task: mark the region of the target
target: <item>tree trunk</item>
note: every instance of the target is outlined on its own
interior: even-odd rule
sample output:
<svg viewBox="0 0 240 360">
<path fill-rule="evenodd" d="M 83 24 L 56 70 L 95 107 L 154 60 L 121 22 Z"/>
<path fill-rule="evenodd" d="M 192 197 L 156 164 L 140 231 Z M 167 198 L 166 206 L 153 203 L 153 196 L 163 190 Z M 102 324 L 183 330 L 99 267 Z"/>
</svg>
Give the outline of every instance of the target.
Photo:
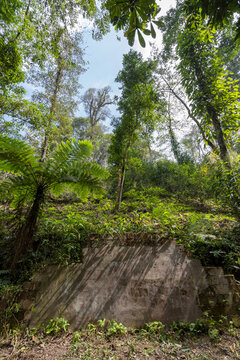
<svg viewBox="0 0 240 360">
<path fill-rule="evenodd" d="M 224 138 L 222 128 L 220 122 L 216 113 L 214 109 L 209 105 L 207 105 L 207 107 L 209 114 L 211 117 L 214 128 L 216 135 L 217 141 L 219 148 L 220 157 L 221 159 L 229 169 L 232 169 L 231 163 L 227 148 Z"/>
<path fill-rule="evenodd" d="M 42 148 L 42 152 L 40 161 L 43 162 L 45 161 L 47 154 L 49 139 L 49 134 L 46 134 L 44 140 L 44 142 Z"/>
<path fill-rule="evenodd" d="M 181 158 L 181 152 L 179 146 L 179 144 L 174 133 L 172 126 L 172 122 L 170 114 L 169 113 L 168 120 L 168 131 L 170 139 L 171 145 L 171 149 L 178 164 L 180 164 L 182 163 Z"/>
<path fill-rule="evenodd" d="M 212 121 L 212 124 L 214 128 L 216 139 L 218 146 L 219 155 L 224 164 L 227 172 L 226 185 L 230 194 L 232 198 L 230 201 L 232 205 L 233 210 L 238 219 L 240 218 L 240 190 L 235 177 L 233 168 L 231 162 L 224 136 L 220 120 L 217 112 L 213 105 L 206 99 L 206 109 Z M 194 47 L 192 47 L 193 61 L 195 69 L 195 73 L 199 84 L 199 88 L 200 88 L 203 94 L 206 94 L 206 90 L 207 86 L 206 86 L 203 72 L 198 60 L 196 57 Z"/>
<path fill-rule="evenodd" d="M 187 111 L 188 112 L 188 116 L 195 122 L 198 127 L 203 139 L 212 150 L 215 153 L 217 153 L 217 148 L 213 142 L 208 139 L 204 132 L 204 130 L 201 125 L 197 118 L 193 115 L 189 107 L 186 103 L 174 90 L 163 76 L 162 77 L 162 78 L 167 85 L 172 94 L 180 101 Z"/>
<path fill-rule="evenodd" d="M 221 124 L 216 110 L 208 101 L 206 98 L 206 109 L 208 113 L 210 118 L 211 118 L 214 129 L 219 150 L 219 155 L 222 161 L 224 162 L 228 169 L 232 169 L 231 163 L 226 144 L 223 133 Z M 192 46 L 191 50 L 193 55 L 193 61 L 195 72 L 195 74 L 199 84 L 199 88 L 201 89 L 202 94 L 206 94 L 206 90 L 207 86 L 205 82 L 204 75 L 202 70 L 201 65 L 200 66 L 197 57 L 196 59 L 195 50 L 193 46 Z"/>
<path fill-rule="evenodd" d="M 52 122 L 53 124 L 54 117 L 56 110 L 56 106 L 57 98 L 60 87 L 60 85 L 63 74 L 62 60 L 61 56 L 59 56 L 58 61 L 58 70 L 56 76 L 55 85 L 53 95 L 51 99 L 51 105 L 49 117 L 49 120 L 47 128 L 45 132 L 45 136 L 44 141 L 42 148 L 41 160 L 39 161 L 43 162 L 45 161 L 47 154 L 48 147 L 50 135 L 51 128 Z"/>
<path fill-rule="evenodd" d="M 150 158 L 150 162 L 153 163 L 153 153 L 151 147 L 150 141 L 147 141 L 147 146 L 149 153 Z"/>
<path fill-rule="evenodd" d="M 126 169 L 126 158 L 123 163 L 123 165 L 120 171 L 119 172 L 118 181 L 117 192 L 116 203 L 115 210 L 118 211 L 120 210 L 122 199 L 123 189 L 125 177 Z"/>
<path fill-rule="evenodd" d="M 123 190 L 124 183 L 125 179 L 126 169 L 126 164 L 128 151 L 131 143 L 131 140 L 130 140 L 127 145 L 124 155 L 121 169 L 119 171 L 118 182 L 117 189 L 117 193 L 116 202 L 115 211 L 119 211 L 121 206 Z"/>
<path fill-rule="evenodd" d="M 18 261 L 23 257 L 24 253 L 26 254 L 32 250 L 33 244 L 34 235 L 36 231 L 37 225 L 37 221 L 40 209 L 42 204 L 44 200 L 44 189 L 41 183 L 37 188 L 37 189 L 33 203 L 27 215 L 26 219 L 24 223 L 21 227 L 17 235 L 17 240 L 16 238 L 17 243 L 14 249 L 14 252 L 11 264 L 11 270 L 15 269 Z"/>
</svg>

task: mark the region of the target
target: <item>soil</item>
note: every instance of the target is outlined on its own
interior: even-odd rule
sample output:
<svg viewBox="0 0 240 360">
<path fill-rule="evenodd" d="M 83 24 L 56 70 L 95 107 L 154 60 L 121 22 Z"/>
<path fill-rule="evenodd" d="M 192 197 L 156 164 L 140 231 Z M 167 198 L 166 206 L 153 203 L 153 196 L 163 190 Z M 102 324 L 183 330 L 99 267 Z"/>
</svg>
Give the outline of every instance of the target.
<svg viewBox="0 0 240 360">
<path fill-rule="evenodd" d="M 156 359 L 160 360 L 183 359 L 192 359 L 199 360 L 203 359 L 212 360 L 221 360 L 240 359 L 240 329 L 234 329 L 231 333 L 227 330 L 213 338 L 208 336 L 194 337 L 189 335 L 184 339 L 168 339 L 164 341 L 154 337 L 145 336 L 136 333 L 130 334 L 128 333 L 122 336 L 109 337 L 103 333 L 81 334 L 80 340 L 73 344 L 73 334 L 67 334 L 57 337 L 47 337 L 24 335 L 13 335 L 0 340 L 0 360 L 28 360 L 33 359 L 40 360 L 73 360 L 77 359 L 88 360 L 135 360 Z"/>
</svg>

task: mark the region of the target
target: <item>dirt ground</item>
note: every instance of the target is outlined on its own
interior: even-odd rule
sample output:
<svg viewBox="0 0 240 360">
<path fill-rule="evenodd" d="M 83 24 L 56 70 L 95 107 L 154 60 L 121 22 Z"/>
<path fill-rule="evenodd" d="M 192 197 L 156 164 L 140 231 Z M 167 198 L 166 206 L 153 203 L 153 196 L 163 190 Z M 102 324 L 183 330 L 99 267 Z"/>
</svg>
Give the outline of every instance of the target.
<svg viewBox="0 0 240 360">
<path fill-rule="evenodd" d="M 81 334 L 78 341 L 74 341 L 73 334 L 65 334 L 60 337 L 49 337 L 34 336 L 29 334 L 24 336 L 15 335 L 0 340 L 0 360 L 12 359 L 13 360 L 33 359 L 40 360 L 73 360 L 77 359 L 88 360 L 130 360 L 157 359 L 161 360 L 182 359 L 194 359 L 199 360 L 204 359 L 213 360 L 211 359 L 221 360 L 240 359 L 240 329 L 236 329 L 230 333 L 226 331 L 212 339 L 207 336 L 194 337 L 189 335 L 184 339 L 177 338 L 164 340 L 156 337 L 143 336 L 140 334 L 126 334 L 122 336 L 110 337 L 103 333 Z"/>
</svg>

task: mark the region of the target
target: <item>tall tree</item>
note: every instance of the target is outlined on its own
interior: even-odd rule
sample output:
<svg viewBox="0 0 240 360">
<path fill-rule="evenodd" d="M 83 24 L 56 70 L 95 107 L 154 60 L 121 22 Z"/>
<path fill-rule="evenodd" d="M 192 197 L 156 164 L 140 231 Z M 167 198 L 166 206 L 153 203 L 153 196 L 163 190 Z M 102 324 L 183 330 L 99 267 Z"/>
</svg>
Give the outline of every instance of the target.
<svg viewBox="0 0 240 360">
<path fill-rule="evenodd" d="M 182 77 L 182 81 L 191 102 L 193 114 L 200 117 L 207 138 L 208 138 L 218 146 L 216 148 L 222 161 L 231 169 L 231 166 L 228 148 L 231 136 L 235 134 L 239 127 L 239 100 L 238 86 L 236 80 L 233 80 L 225 69 L 219 57 L 217 56 L 214 41 L 214 35 L 204 37 L 204 31 L 206 27 L 200 16 L 196 16 L 186 22 L 184 30 L 179 38 L 178 47 L 178 51 L 180 58 L 180 63 L 179 67 Z"/>
<path fill-rule="evenodd" d="M 60 27 L 57 36 L 54 40 L 55 51 L 54 56 L 48 56 L 47 60 L 42 68 L 34 66 L 31 72 L 30 82 L 39 87 L 34 93 L 32 97 L 33 101 L 41 104 L 47 109 L 48 113 L 42 124 L 37 123 L 36 126 L 37 131 L 41 130 L 43 135 L 41 147 L 41 161 L 45 161 L 48 149 L 54 134 L 55 134 L 55 141 L 61 141 L 56 136 L 59 132 L 59 126 L 65 125 L 65 130 L 71 126 L 72 119 L 77 105 L 76 96 L 79 90 L 79 77 L 84 69 L 83 67 L 84 63 L 82 55 L 81 44 L 81 37 L 77 34 L 70 34 L 65 30 Z"/>
<path fill-rule="evenodd" d="M 88 117 L 90 124 L 90 139 L 93 144 L 95 143 L 95 133 L 96 125 L 110 117 L 110 112 L 108 106 L 114 103 L 110 96 L 110 92 L 111 90 L 109 86 L 106 87 L 99 89 L 92 88 L 88 89 L 85 93 L 81 98 L 84 106 L 85 111 Z"/>
<path fill-rule="evenodd" d="M 96 4 L 95 0 L 86 1 L 70 0 L 58 0 L 54 1 L 50 0 L 11 0 L 2 2 L 0 9 L 0 23 L 1 27 L 0 36 L 0 114 L 2 123 L 3 114 L 9 115 L 23 120 L 33 118 L 37 121 L 44 117 L 40 114 L 43 109 L 24 99 L 24 91 L 20 83 L 24 81 L 27 72 L 33 64 L 40 67 L 44 66 L 49 57 L 58 57 L 59 50 L 58 45 L 61 47 L 61 42 L 59 42 L 60 29 L 70 36 L 75 32 L 80 33 L 82 28 L 76 26 L 81 18 L 84 17 L 94 21 L 95 25 L 94 32 L 97 38 L 102 34 L 109 30 L 109 20 L 106 9 L 101 11 Z"/>
<path fill-rule="evenodd" d="M 207 26 L 202 20 L 200 15 L 191 15 L 185 25 L 184 30 L 179 38 L 178 47 L 180 62 L 179 68 L 182 76 L 182 82 L 190 99 L 193 115 L 201 117 L 201 125 L 204 130 L 205 135 L 215 146 L 215 152 L 220 158 L 223 164 L 222 177 L 222 182 L 225 183 L 226 195 L 236 215 L 240 217 L 240 194 L 239 183 L 234 169 L 233 168 L 229 151 L 232 140 L 236 137 L 239 130 L 239 123 L 240 119 L 239 108 L 239 85 L 238 80 L 234 80 L 225 68 L 216 50 L 216 37 L 207 30 Z"/>
<path fill-rule="evenodd" d="M 101 124 L 96 124 L 94 130 L 94 139 L 92 157 L 97 164 L 107 166 L 107 162 L 108 154 L 107 150 L 109 146 L 111 139 L 112 134 L 106 132 L 106 127 Z M 73 135 L 76 139 L 83 140 L 90 140 L 92 133 L 90 123 L 90 119 L 88 118 L 79 117 L 74 119 L 72 123 L 73 131 Z"/>
<path fill-rule="evenodd" d="M 159 104 L 157 95 L 154 86 L 153 70 L 155 69 L 155 64 L 152 60 L 143 61 L 141 54 L 131 50 L 128 54 L 124 55 L 123 64 L 123 68 L 119 73 L 116 79 L 121 85 L 122 94 L 118 102 L 118 109 L 121 115 L 120 119 L 114 121 L 114 132 L 109 150 L 110 156 L 110 162 L 118 173 L 118 179 L 116 205 L 116 210 L 120 209 L 122 198 L 123 188 L 126 170 L 128 152 L 130 147 L 141 132 L 147 127 L 153 129 L 156 118 L 156 109 Z"/>
</svg>

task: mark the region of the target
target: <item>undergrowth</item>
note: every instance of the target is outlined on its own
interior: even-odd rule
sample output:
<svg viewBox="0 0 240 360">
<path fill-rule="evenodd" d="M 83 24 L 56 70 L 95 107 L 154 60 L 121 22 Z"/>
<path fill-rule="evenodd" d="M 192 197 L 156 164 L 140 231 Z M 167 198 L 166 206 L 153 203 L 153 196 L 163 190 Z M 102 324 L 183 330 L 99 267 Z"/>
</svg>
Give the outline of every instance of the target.
<svg viewBox="0 0 240 360">
<path fill-rule="evenodd" d="M 71 343 L 74 349 L 77 345 L 77 344 L 87 337 L 93 335 L 99 335 L 103 336 L 107 339 L 114 337 L 124 337 L 128 335 L 135 335 L 140 338 L 146 338 L 152 341 L 165 342 L 170 341 L 183 340 L 190 337 L 197 337 L 206 335 L 213 340 L 217 340 L 220 334 L 226 331 L 233 335 L 234 335 L 239 327 L 239 323 L 235 324 L 232 320 L 229 320 L 226 316 L 222 316 L 217 320 L 210 316 L 205 312 L 202 318 L 198 319 L 194 322 L 182 322 L 184 321 L 174 322 L 167 326 L 159 321 L 150 322 L 141 327 L 137 328 L 127 327 L 122 324 L 114 320 L 101 319 L 94 323 L 88 323 L 85 327 L 73 332 L 69 329 L 70 323 L 64 318 L 53 318 L 45 325 L 41 324 L 36 328 L 25 328 L 20 324 L 14 328 L 9 329 L 3 333 L 1 328 L 1 333 L 5 339 L 11 338 L 17 334 L 21 337 L 26 336 L 30 338 L 41 339 L 47 337 L 58 337 L 66 333 L 71 335 Z"/>
<path fill-rule="evenodd" d="M 222 266 L 227 273 L 232 273 L 240 280 L 240 245 L 239 241 L 240 231 L 239 223 L 233 216 L 226 214 L 226 209 L 210 200 L 203 202 L 196 199 L 182 199 L 177 195 L 170 194 L 164 189 L 151 187 L 140 191 L 133 189 L 125 194 L 121 209 L 118 213 L 114 213 L 114 202 L 105 196 L 101 196 L 82 201 L 68 203 L 50 200 L 42 213 L 38 226 L 38 230 L 34 243 L 34 251 L 21 264 L 22 275 L 18 279 L 26 280 L 33 270 L 37 270 L 42 263 L 60 264 L 64 265 L 82 261 L 82 248 L 88 244 L 97 245 L 107 241 L 116 241 L 121 244 L 128 244 L 129 238 L 134 243 L 144 244 L 155 243 L 162 240 L 173 239 L 185 246 L 186 250 L 202 261 L 203 265 L 214 266 Z M 0 259 L 6 258 L 7 244 L 9 240 L 9 232 L 8 227 L 3 227 L 1 235 L 3 240 L 1 244 Z M 7 283 L 9 278 L 7 272 L 0 274 L 0 287 Z M 5 208 L 3 213 L 6 220 L 11 217 Z"/>
</svg>

